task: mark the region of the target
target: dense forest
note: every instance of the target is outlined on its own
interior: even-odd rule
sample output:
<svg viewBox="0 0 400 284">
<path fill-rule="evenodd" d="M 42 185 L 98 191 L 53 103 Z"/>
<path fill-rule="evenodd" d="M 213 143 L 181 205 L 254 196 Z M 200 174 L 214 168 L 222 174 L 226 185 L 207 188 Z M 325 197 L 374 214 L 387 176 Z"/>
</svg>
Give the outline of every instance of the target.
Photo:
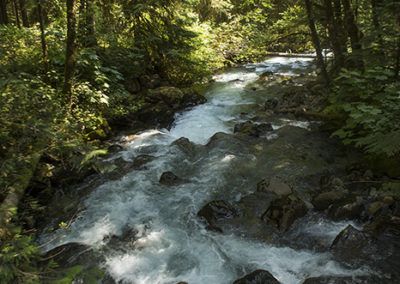
<svg viewBox="0 0 400 284">
<path fill-rule="evenodd" d="M 324 121 L 323 128 L 350 148 L 361 153 L 366 167 L 382 173 L 394 180 L 400 178 L 400 0 L 108 0 L 0 0 L 0 195 L 1 283 L 70 283 L 78 270 L 59 271 L 55 261 L 41 255 L 41 246 L 37 243 L 38 224 L 57 189 L 78 183 L 91 174 L 103 172 L 97 162 L 111 150 L 109 139 L 123 131 L 138 131 L 157 126 L 165 127 L 171 123 L 175 112 L 202 102 L 201 91 L 212 82 L 212 75 L 221 70 L 251 62 L 260 62 L 275 52 L 315 55 L 318 74 L 308 86 L 324 105 L 322 111 L 304 111 L 303 114 Z M 167 97 L 171 103 L 168 107 L 160 103 L 160 97 Z M 398 183 L 394 182 L 390 185 L 400 191 Z"/>
</svg>

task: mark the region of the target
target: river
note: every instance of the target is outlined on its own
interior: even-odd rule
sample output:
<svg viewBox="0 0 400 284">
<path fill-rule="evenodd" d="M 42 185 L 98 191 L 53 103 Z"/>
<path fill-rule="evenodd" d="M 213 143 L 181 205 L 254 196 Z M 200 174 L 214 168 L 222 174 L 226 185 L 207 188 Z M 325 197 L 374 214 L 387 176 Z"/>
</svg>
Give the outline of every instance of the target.
<svg viewBox="0 0 400 284">
<path fill-rule="evenodd" d="M 131 162 L 139 155 L 150 155 L 156 157 L 139 170 L 132 170 L 119 179 L 104 182 L 81 201 L 84 209 L 67 230 L 60 229 L 51 235 L 42 234 L 43 243 L 59 234 L 60 239 L 47 245 L 46 250 L 71 242 L 78 242 L 92 246 L 97 254 L 101 254 L 103 258 L 96 265 L 106 270 L 117 282 L 142 284 L 187 282 L 191 284 L 216 283 L 229 283 L 256 269 L 268 269 L 280 282 L 289 284 L 300 283 L 308 277 L 324 275 L 351 275 L 364 272 L 347 270 L 333 260 L 328 252 L 321 252 L 306 246 L 285 245 L 281 243 L 262 240 L 255 235 L 247 235 L 233 229 L 222 233 L 207 231 L 204 224 L 197 216 L 197 212 L 209 201 L 219 199 L 235 202 L 256 189 L 257 182 L 266 177 L 279 176 L 297 185 L 299 191 L 305 191 L 308 185 L 303 179 L 314 174 L 318 174 L 345 158 L 336 153 L 327 137 L 309 133 L 316 132 L 315 123 L 282 116 L 275 116 L 268 118 L 274 130 L 248 143 L 233 139 L 231 143 L 210 142 L 210 138 L 220 131 L 231 135 L 235 124 L 246 121 L 257 114 L 257 106 L 263 103 L 270 95 L 266 89 L 253 90 L 245 87 L 257 80 L 262 73 L 268 71 L 283 75 L 297 76 L 312 69 L 313 59 L 275 57 L 258 64 L 253 64 L 231 69 L 214 77 L 215 81 L 205 92 L 208 102 L 176 115 L 175 121 L 171 129 L 151 129 L 139 134 L 125 144 L 123 150 L 111 157 L 110 161 L 120 159 Z M 350 222 L 331 222 L 316 214 L 310 214 L 294 224 L 288 235 L 294 239 L 288 243 L 302 242 L 329 243 Z M 167 186 L 159 183 L 161 173 L 170 171 L 187 181 L 175 186 Z M 134 243 L 110 242 L 110 235 L 120 235 L 130 230 L 136 234 Z M 174 141 L 182 137 L 188 138 L 194 145 L 189 151 L 177 146 Z"/>
</svg>

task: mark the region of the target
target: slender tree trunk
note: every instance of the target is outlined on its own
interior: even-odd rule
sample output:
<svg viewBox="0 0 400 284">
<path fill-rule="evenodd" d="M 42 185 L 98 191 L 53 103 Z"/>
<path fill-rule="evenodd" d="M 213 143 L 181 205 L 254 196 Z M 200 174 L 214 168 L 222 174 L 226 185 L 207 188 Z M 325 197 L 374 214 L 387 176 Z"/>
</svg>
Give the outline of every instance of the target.
<svg viewBox="0 0 400 284">
<path fill-rule="evenodd" d="M 362 70 L 364 67 L 362 51 L 362 46 L 360 41 L 361 35 L 357 25 L 357 20 L 355 12 L 353 8 L 351 0 L 342 0 L 343 8 L 345 17 L 345 21 L 347 28 L 347 33 L 350 38 L 350 42 L 352 50 L 352 63 L 350 67 L 354 67 Z"/>
<path fill-rule="evenodd" d="M 7 25 L 9 22 L 7 12 L 7 0 L 0 0 L 0 25 L 2 24 Z"/>
<path fill-rule="evenodd" d="M 382 34 L 381 33 L 381 26 L 379 20 L 377 9 L 377 0 L 371 0 L 372 17 L 372 21 L 377 33 L 378 33 L 378 37 L 381 38 Z"/>
<path fill-rule="evenodd" d="M 311 31 L 312 40 L 316 51 L 318 64 L 321 70 L 321 72 L 328 85 L 329 83 L 329 77 L 326 68 L 322 53 L 322 51 L 320 41 L 316 30 L 314 17 L 312 9 L 312 5 L 310 1 L 311 0 L 304 0 L 306 7 L 307 14 L 309 23 L 309 27 Z"/>
<path fill-rule="evenodd" d="M 341 46 L 342 51 L 347 54 L 347 46 L 348 42 L 345 29 L 344 27 L 344 23 L 343 19 L 342 10 L 341 0 L 333 0 L 334 8 L 334 19 L 335 17 L 336 28 L 338 32 L 338 39 Z"/>
<path fill-rule="evenodd" d="M 45 59 L 46 61 L 47 55 L 47 46 L 45 37 L 45 33 L 43 17 L 41 4 L 41 0 L 37 0 L 37 7 L 39 22 L 41 34 L 41 39 L 42 51 L 43 59 Z"/>
<path fill-rule="evenodd" d="M 19 0 L 19 5 L 21 13 L 22 23 L 23 26 L 25 27 L 29 27 L 29 24 L 28 17 L 25 5 L 25 0 Z"/>
<path fill-rule="evenodd" d="M 335 57 L 335 64 L 337 69 L 341 69 L 344 65 L 344 57 L 341 43 L 340 42 L 338 32 L 338 27 L 337 29 L 338 24 L 335 21 L 334 12 L 332 2 L 332 0 L 324 0 L 325 6 L 326 15 L 328 24 L 329 37 Z"/>
<path fill-rule="evenodd" d="M 63 92 L 69 99 L 69 104 L 68 108 L 71 109 L 72 105 L 72 97 L 73 93 L 72 89 L 73 85 L 73 78 L 75 70 L 76 61 L 77 55 L 76 32 L 76 0 L 67 0 L 66 4 L 67 6 L 67 32 L 66 53 L 66 57 L 64 75 L 64 83 Z"/>
<path fill-rule="evenodd" d="M 351 46 L 353 51 L 356 51 L 361 50 L 360 35 L 360 33 L 358 28 L 357 23 L 355 12 L 352 6 L 351 0 L 342 0 L 343 8 L 345 16 L 345 20 L 347 28 L 347 32 L 350 38 L 350 40 Z"/>
<path fill-rule="evenodd" d="M 87 45 L 88 47 L 92 47 L 97 46 L 97 40 L 95 34 L 95 30 L 94 11 L 94 6 L 95 2 L 92 0 L 86 0 L 86 12 L 85 16 L 86 20 L 86 37 Z"/>
<path fill-rule="evenodd" d="M 15 12 L 16 23 L 18 28 L 21 28 L 20 20 L 19 15 L 19 11 L 17 3 L 17 0 L 13 0 L 14 14 Z"/>
<path fill-rule="evenodd" d="M 394 78 L 395 80 L 399 80 L 400 78 L 400 34 L 397 39 L 397 45 L 396 58 L 396 62 L 394 72 Z M 400 30 L 400 1 L 398 0 L 397 1 L 394 11 L 397 16 L 397 28 L 399 32 Z"/>
</svg>

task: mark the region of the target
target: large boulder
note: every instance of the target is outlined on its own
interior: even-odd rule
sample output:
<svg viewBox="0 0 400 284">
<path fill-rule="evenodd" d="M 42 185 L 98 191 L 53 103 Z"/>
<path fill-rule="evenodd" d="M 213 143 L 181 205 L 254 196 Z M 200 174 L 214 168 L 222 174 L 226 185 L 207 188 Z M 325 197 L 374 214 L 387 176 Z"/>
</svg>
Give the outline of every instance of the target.
<svg viewBox="0 0 400 284">
<path fill-rule="evenodd" d="M 319 211 L 322 211 L 327 209 L 332 205 L 341 202 L 345 200 L 347 196 L 347 192 L 343 190 L 331 190 L 333 191 L 323 192 L 319 194 L 315 197 L 313 198 L 312 203 L 315 209 Z"/>
<path fill-rule="evenodd" d="M 269 272 L 265 270 L 256 270 L 233 282 L 233 284 L 279 284 L 280 282 Z"/>
<path fill-rule="evenodd" d="M 222 232 L 222 229 L 218 227 L 218 222 L 228 219 L 239 217 L 239 211 L 228 202 L 223 200 L 216 200 L 208 203 L 199 211 L 197 215 L 202 218 L 206 221 L 208 225 L 208 229 Z"/>
<path fill-rule="evenodd" d="M 292 188 L 281 179 L 279 178 L 272 178 L 270 179 L 265 179 L 258 183 L 257 186 L 257 191 L 260 192 L 270 192 L 274 193 L 278 195 L 287 195 L 292 193 Z"/>
<path fill-rule="evenodd" d="M 378 255 L 376 240 L 369 235 L 363 232 L 358 230 L 349 224 L 348 226 L 339 233 L 334 240 L 330 248 L 336 258 L 345 263 L 357 266 L 364 264 L 365 258 L 373 257 Z"/>
<path fill-rule="evenodd" d="M 282 196 L 272 202 L 270 206 L 267 210 L 262 216 L 262 220 L 271 226 L 277 229 L 281 232 L 284 232 L 288 230 L 295 220 L 299 219 L 307 214 L 308 209 L 304 201 L 297 197 L 293 195 L 289 195 L 287 196 Z"/>
</svg>

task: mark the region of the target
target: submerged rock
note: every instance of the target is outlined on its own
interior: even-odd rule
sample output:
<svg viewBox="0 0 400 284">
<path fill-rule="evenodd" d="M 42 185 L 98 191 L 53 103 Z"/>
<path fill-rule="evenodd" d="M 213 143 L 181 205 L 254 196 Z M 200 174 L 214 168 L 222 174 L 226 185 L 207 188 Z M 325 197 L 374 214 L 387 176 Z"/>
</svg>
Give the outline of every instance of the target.
<svg viewBox="0 0 400 284">
<path fill-rule="evenodd" d="M 285 183 L 282 179 L 278 178 L 273 178 L 269 179 L 265 179 L 258 183 L 257 186 L 257 191 L 260 192 L 270 192 L 274 193 L 278 195 L 287 195 L 292 193 L 292 190 L 290 186 Z"/>
<path fill-rule="evenodd" d="M 168 172 L 164 172 L 161 176 L 159 182 L 164 185 L 170 186 L 177 185 L 183 182 L 184 181 L 173 173 L 169 171 Z"/>
<path fill-rule="evenodd" d="M 280 282 L 269 272 L 265 270 L 255 270 L 249 274 L 233 282 L 233 284 L 279 284 Z"/>
<path fill-rule="evenodd" d="M 146 155 L 140 155 L 136 157 L 133 162 L 133 168 L 135 169 L 139 169 L 146 164 L 154 160 L 155 158 L 154 156 Z"/>
<path fill-rule="evenodd" d="M 308 210 L 306 204 L 302 200 L 297 197 L 293 195 L 283 196 L 280 198 L 273 201 L 268 209 L 262 216 L 262 220 L 271 226 L 277 228 L 281 232 L 287 231 L 294 221 L 306 215 Z"/>
<path fill-rule="evenodd" d="M 216 200 L 208 203 L 199 211 L 197 215 L 205 219 L 208 225 L 208 229 L 219 231 L 223 231 L 218 227 L 218 221 L 222 221 L 226 219 L 231 219 L 239 216 L 238 210 L 226 201 L 222 200 Z"/>
</svg>

